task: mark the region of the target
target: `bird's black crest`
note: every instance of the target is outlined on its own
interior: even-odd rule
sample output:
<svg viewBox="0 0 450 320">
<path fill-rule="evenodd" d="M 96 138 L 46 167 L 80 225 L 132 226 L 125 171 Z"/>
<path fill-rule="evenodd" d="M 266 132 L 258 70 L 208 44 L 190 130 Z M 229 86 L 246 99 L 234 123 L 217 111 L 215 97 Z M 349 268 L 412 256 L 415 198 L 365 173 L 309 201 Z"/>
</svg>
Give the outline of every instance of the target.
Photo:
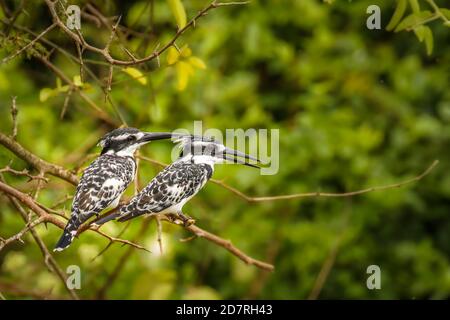
<svg viewBox="0 0 450 320">
<path fill-rule="evenodd" d="M 116 137 L 126 134 L 134 134 L 140 132 L 138 129 L 130 127 L 125 127 L 127 128 L 119 128 L 111 131 L 104 135 L 99 141 L 97 145 L 101 146 L 103 148 L 101 154 L 103 155 L 111 146 L 111 141 Z"/>
<path fill-rule="evenodd" d="M 102 137 L 99 142 L 109 139 L 114 138 L 112 137 L 118 136 L 129 133 L 130 134 L 141 132 L 137 129 L 132 127 L 124 127 L 126 128 L 121 128 L 115 129 L 109 132 Z"/>
</svg>

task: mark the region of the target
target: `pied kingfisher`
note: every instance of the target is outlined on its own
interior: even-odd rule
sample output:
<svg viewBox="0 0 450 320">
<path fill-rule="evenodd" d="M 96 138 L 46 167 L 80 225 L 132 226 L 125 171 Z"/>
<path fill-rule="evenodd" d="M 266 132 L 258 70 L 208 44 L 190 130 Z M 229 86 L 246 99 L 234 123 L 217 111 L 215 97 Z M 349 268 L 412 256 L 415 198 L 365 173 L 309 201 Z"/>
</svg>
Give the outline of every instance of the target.
<svg viewBox="0 0 450 320">
<path fill-rule="evenodd" d="M 194 136 L 184 136 L 175 141 L 180 143 L 181 151 L 179 159 L 174 162 L 163 170 L 143 189 L 128 203 L 121 207 L 119 212 L 111 214 L 93 223 L 100 225 L 113 219 L 123 222 L 144 214 L 151 215 L 159 214 L 165 215 L 175 221 L 177 218 L 183 222 L 186 227 L 190 225 L 196 221 L 182 213 L 182 209 L 185 203 L 198 193 L 199 191 L 212 176 L 214 169 L 214 164 L 229 161 L 257 168 L 259 167 L 247 161 L 252 160 L 256 162 L 261 162 L 256 158 L 252 157 L 244 153 L 230 149 L 210 138 Z"/>
<path fill-rule="evenodd" d="M 94 215 L 98 216 L 101 211 L 108 208 L 115 208 L 118 204 L 121 196 L 125 190 L 134 179 L 136 172 L 136 165 L 134 157 L 134 152 L 141 146 L 153 140 L 165 139 L 173 137 L 171 133 L 152 133 L 142 132 L 135 128 L 119 128 L 108 133 L 100 139 L 98 145 L 102 147 L 101 155 L 87 167 L 82 176 L 76 190 L 72 205 L 71 216 L 67 224 L 61 237 L 55 247 L 54 251 L 61 251 L 69 246 L 72 242 L 80 225 Z"/>
</svg>

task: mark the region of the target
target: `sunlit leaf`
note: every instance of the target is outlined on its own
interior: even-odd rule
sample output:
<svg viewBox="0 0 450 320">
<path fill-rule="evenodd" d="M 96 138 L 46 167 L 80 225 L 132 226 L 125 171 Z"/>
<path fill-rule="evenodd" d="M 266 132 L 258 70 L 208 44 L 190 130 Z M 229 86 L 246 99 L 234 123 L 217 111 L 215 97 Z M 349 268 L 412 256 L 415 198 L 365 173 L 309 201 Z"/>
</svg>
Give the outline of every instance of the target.
<svg viewBox="0 0 450 320">
<path fill-rule="evenodd" d="M 62 83 L 60 78 L 58 76 L 56 79 L 56 86 L 58 89 L 62 87 Z"/>
<path fill-rule="evenodd" d="M 178 61 L 180 54 L 176 48 L 172 47 L 171 46 L 168 50 L 167 61 L 168 65 L 172 65 L 176 63 Z"/>
<path fill-rule="evenodd" d="M 177 24 L 179 29 L 183 28 L 186 24 L 186 13 L 183 4 L 182 4 L 181 0 L 167 0 L 173 15 L 174 15 Z"/>
<path fill-rule="evenodd" d="M 140 70 L 132 67 L 127 67 L 122 69 L 122 71 L 126 73 L 132 77 L 133 79 L 137 80 L 140 84 L 145 85 L 147 84 L 147 79 Z"/>
<path fill-rule="evenodd" d="M 406 17 L 399 23 L 395 29 L 395 32 L 397 32 L 419 25 L 434 15 L 435 14 L 431 12 L 427 10 L 428 11 L 420 11 L 422 12 L 416 14 L 412 14 Z"/>
<path fill-rule="evenodd" d="M 194 72 L 193 67 L 189 64 L 185 62 L 181 61 L 176 64 L 177 72 L 177 78 L 178 80 L 177 85 L 177 89 L 180 91 L 184 91 L 187 86 L 189 79 L 189 78 Z"/>
<path fill-rule="evenodd" d="M 389 31 L 393 30 L 398 23 L 399 23 L 405 12 L 407 3 L 406 0 L 398 0 L 396 8 L 392 17 L 386 28 L 387 31 Z"/>
<path fill-rule="evenodd" d="M 43 88 L 42 90 L 41 88 L 39 95 L 39 99 L 41 102 L 45 102 L 46 101 L 51 97 L 55 96 L 56 93 L 54 89 L 48 88 Z"/>
<path fill-rule="evenodd" d="M 429 27 L 425 27 L 424 37 L 427 53 L 427 55 L 431 55 L 433 51 L 434 42 L 433 39 L 433 35 L 431 30 Z"/>
<path fill-rule="evenodd" d="M 180 50 L 181 52 L 181 56 L 184 57 L 188 57 L 192 55 L 192 51 L 188 46 L 187 44 L 183 46 Z"/>
<path fill-rule="evenodd" d="M 76 85 L 74 86 L 81 87 L 83 86 L 83 83 L 81 79 L 80 75 L 75 75 L 73 78 L 73 83 Z"/>
<path fill-rule="evenodd" d="M 204 61 L 197 57 L 190 57 L 188 60 L 191 65 L 200 69 L 206 69 L 206 63 L 205 65 Z"/>
</svg>

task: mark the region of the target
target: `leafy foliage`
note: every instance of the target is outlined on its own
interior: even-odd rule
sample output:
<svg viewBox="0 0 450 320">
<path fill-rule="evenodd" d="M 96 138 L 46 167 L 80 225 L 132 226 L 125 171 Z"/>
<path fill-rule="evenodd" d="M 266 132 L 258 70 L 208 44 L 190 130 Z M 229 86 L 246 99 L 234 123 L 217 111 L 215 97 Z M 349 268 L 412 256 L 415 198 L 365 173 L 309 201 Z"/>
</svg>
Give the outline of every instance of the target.
<svg viewBox="0 0 450 320">
<path fill-rule="evenodd" d="M 179 242 L 189 234 L 173 225 L 163 224 L 164 254 L 160 255 L 153 221 L 139 241 L 153 253 L 135 250 L 127 256 L 117 279 L 104 292 L 107 298 L 145 299 L 248 298 L 302 299 L 309 297 L 324 262 L 335 254 L 330 272 L 321 291 L 319 298 L 426 298 L 441 299 L 450 297 L 450 162 L 449 30 L 435 11 L 428 1 L 368 1 L 253 1 L 246 6 L 217 8 L 201 19 L 176 42 L 179 49 L 172 47 L 157 60 L 126 68 L 114 66 L 109 99 L 105 99 L 105 84 L 110 75 L 109 66 L 100 56 L 86 50 L 83 54 L 85 69 L 81 76 L 77 47 L 58 28 L 43 37 L 58 47 L 39 41 L 22 55 L 0 66 L 0 129 L 5 133 L 11 132 L 10 98 L 17 95 L 19 142 L 42 158 L 74 170 L 85 167 L 98 152 L 95 146 L 98 138 L 113 126 L 98 118 L 82 93 L 118 122 L 121 116 L 128 125 L 154 131 L 192 128 L 194 120 L 203 120 L 204 128 L 280 128 L 280 169 L 277 175 L 262 176 L 246 167 L 218 165 L 215 176 L 245 193 L 258 196 L 315 191 L 341 192 L 396 182 L 422 172 L 435 158 L 441 161 L 435 172 L 418 184 L 395 190 L 370 193 L 359 197 L 336 199 L 313 198 L 250 204 L 215 184 L 210 184 L 185 207 L 188 214 L 196 218 L 198 224 L 228 239 L 252 256 L 275 263 L 275 272 L 268 274 L 242 263 L 229 253 L 199 239 Z M 171 39 L 176 32 L 209 1 L 91 1 L 107 17 L 122 15 L 122 28 L 110 46 L 113 56 L 129 59 L 122 45 L 140 58 Z M 18 289 L 35 290 L 49 296 L 68 297 L 62 283 L 46 267 L 38 249 L 28 233 L 23 239 L 25 243 L 16 242 L 0 251 L 0 290 L 8 299 L 20 296 Z M 68 250 L 54 256 L 63 268 L 76 263 L 82 270 L 81 298 L 96 298 L 128 249 L 117 244 L 95 259 L 108 242 L 94 233 L 85 232 Z M 45 4 L 26 0 L 23 13 L 18 15 L 14 25 L 26 28 L 18 30 L 2 23 L 0 55 L 5 58 L 24 46 L 51 23 Z M 55 178 L 37 196 L 46 207 L 62 202 L 56 209 L 68 215 L 74 188 Z M 7 237 L 23 229 L 23 221 L 6 197 L 0 195 L 0 237 Z M 112 35 L 109 29 L 82 18 L 82 33 L 88 41 L 102 47 Z M 141 151 L 143 155 L 169 163 L 172 144 L 155 142 Z M 366 7 L 375 3 L 381 7 L 384 30 L 365 29 Z M 366 267 L 377 263 L 382 270 L 382 290 L 366 289 Z M 35 227 L 49 249 L 54 245 L 61 231 L 52 225 Z M 58 77 L 40 59 L 47 56 L 78 88 L 68 96 L 70 84 L 57 82 Z M 5 180 L 24 192 L 33 192 L 37 182 L 4 173 Z M 15 169 L 31 168 L 0 147 L 0 168 L 10 164 Z M 140 188 L 161 169 L 141 160 Z M 134 240 L 143 220 L 133 220 L 120 237 Z M 125 228 L 121 223 L 108 223 L 103 231 L 116 236 Z M 448 20 L 447 2 L 435 0 L 440 11 Z M 87 1 L 72 1 L 85 9 Z M 0 10 L 0 18 L 5 21 L 7 14 Z M 131 196 L 135 190 L 130 187 L 125 196 Z M 61 109 L 68 107 L 61 119 Z M 12 285 L 18 290 L 4 290 Z"/>
</svg>

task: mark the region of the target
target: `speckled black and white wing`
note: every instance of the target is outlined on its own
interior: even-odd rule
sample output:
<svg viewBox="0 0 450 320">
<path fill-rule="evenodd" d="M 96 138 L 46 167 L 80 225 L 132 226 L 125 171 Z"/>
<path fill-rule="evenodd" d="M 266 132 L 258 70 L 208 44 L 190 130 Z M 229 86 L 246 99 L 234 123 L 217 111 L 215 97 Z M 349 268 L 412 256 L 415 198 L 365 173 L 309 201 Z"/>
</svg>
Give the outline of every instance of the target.
<svg viewBox="0 0 450 320">
<path fill-rule="evenodd" d="M 55 250 L 60 251 L 70 245 L 76 233 L 79 226 L 93 216 L 98 214 L 106 208 L 112 208 L 117 206 L 122 194 L 128 186 L 133 180 L 135 175 L 136 165 L 132 157 L 123 157 L 115 155 L 105 154 L 96 159 L 84 172 L 77 187 L 76 193 L 72 205 L 71 216 L 66 226 L 63 234 L 56 246 Z"/>
<path fill-rule="evenodd" d="M 162 171 L 137 195 L 126 205 L 121 208 L 117 218 L 120 221 L 125 221 L 143 214 L 170 213 L 176 213 L 180 212 L 183 205 L 199 191 L 212 176 L 213 170 L 211 166 L 204 164 L 196 164 L 188 162 L 175 162 Z"/>
</svg>

